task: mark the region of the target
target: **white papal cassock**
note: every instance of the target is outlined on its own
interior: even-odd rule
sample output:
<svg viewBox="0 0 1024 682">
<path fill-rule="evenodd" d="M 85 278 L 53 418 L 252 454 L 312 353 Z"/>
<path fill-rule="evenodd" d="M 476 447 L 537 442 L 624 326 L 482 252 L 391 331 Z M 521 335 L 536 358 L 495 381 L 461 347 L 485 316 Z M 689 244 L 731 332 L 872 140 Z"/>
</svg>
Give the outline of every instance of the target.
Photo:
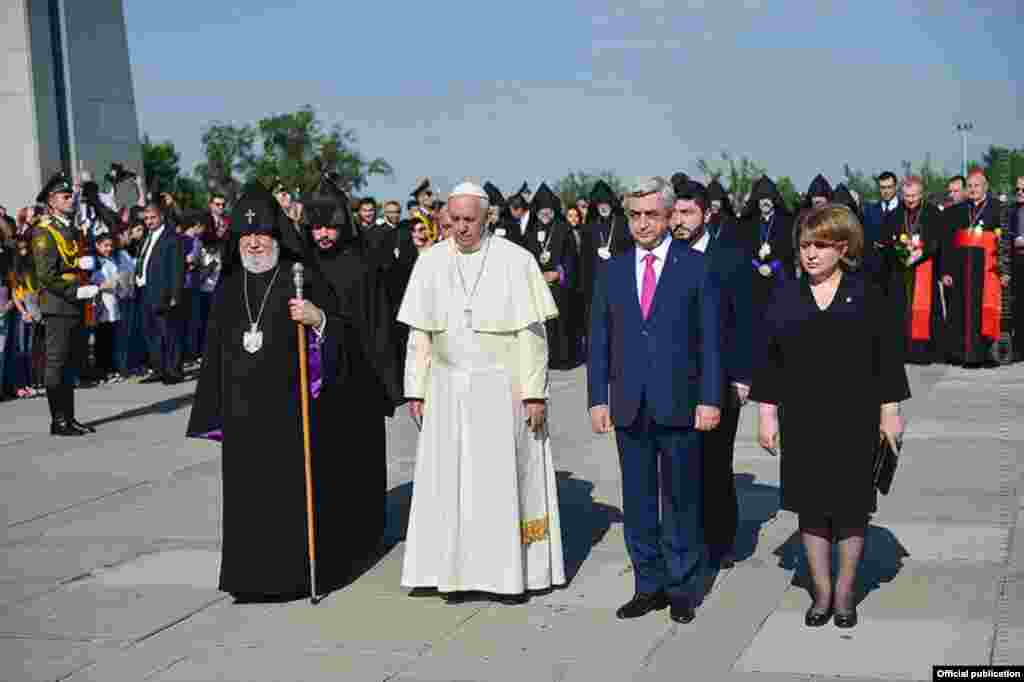
<svg viewBox="0 0 1024 682">
<path fill-rule="evenodd" d="M 405 396 L 425 399 L 423 424 L 418 444 L 412 501 L 401 582 L 405 587 L 434 587 L 443 592 L 475 590 L 501 594 L 516 594 L 566 583 L 556 485 L 548 433 L 530 433 L 522 400 L 548 398 L 548 356 L 544 322 L 557 315 L 557 308 L 534 259 L 526 250 L 500 237 L 485 237 L 475 253 L 459 253 L 450 240 L 431 247 L 416 262 L 397 320 L 411 326 L 405 376 Z"/>
</svg>

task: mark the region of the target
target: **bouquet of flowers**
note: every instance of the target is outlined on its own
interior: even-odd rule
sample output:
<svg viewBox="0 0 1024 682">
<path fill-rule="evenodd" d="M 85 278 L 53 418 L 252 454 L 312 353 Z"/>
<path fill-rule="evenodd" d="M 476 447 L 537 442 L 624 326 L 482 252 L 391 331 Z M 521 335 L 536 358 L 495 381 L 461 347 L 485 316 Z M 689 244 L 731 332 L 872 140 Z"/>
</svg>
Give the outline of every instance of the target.
<svg viewBox="0 0 1024 682">
<path fill-rule="evenodd" d="M 906 270 L 920 254 L 921 248 L 921 237 L 916 234 L 912 236 L 906 233 L 893 235 L 892 240 L 881 242 L 879 251 L 882 258 L 890 270 Z"/>
</svg>

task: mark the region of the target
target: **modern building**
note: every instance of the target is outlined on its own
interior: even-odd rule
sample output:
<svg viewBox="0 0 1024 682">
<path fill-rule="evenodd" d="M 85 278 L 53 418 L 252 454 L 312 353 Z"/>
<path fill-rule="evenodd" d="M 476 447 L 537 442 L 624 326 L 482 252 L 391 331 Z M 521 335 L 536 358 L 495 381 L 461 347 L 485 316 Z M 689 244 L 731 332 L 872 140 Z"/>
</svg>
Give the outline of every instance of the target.
<svg viewBox="0 0 1024 682">
<path fill-rule="evenodd" d="M 114 160 L 134 170 L 142 170 L 142 157 L 122 0 L 0 0 L 0 10 L 4 20 L 0 26 L 0 44 L 5 54 L 5 68 L 0 86 L 0 148 L 4 152 L 0 169 L 0 202 L 12 215 L 16 208 L 32 202 L 44 181 L 55 171 L 77 172 L 85 168 L 96 177 L 106 172 Z"/>
</svg>

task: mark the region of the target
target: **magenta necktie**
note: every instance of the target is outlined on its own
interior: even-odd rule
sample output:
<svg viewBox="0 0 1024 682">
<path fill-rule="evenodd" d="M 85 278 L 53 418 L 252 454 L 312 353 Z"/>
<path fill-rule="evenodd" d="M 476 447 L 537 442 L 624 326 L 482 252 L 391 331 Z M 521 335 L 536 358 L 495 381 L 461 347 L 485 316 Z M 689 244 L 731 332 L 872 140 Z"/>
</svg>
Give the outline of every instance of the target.
<svg viewBox="0 0 1024 682">
<path fill-rule="evenodd" d="M 657 281 L 654 269 L 654 263 L 657 257 L 653 253 L 649 253 L 644 257 L 645 267 L 642 284 L 640 303 L 644 321 L 648 318 L 655 292 Z"/>
</svg>

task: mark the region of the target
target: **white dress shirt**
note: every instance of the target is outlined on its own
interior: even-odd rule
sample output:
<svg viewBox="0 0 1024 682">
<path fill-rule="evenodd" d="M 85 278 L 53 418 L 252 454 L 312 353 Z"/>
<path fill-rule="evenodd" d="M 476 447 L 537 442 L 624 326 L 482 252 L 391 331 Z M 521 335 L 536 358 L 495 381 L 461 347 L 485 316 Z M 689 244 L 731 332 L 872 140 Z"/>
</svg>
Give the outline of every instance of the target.
<svg viewBox="0 0 1024 682">
<path fill-rule="evenodd" d="M 639 246 L 636 247 L 636 275 L 638 300 L 642 300 L 643 279 L 646 268 L 645 258 L 649 253 L 653 253 L 656 257 L 653 266 L 656 284 L 659 280 L 666 260 L 668 251 L 672 240 L 667 232 L 661 243 L 656 247 L 649 251 Z"/>
<path fill-rule="evenodd" d="M 711 238 L 710 231 L 709 233 L 706 229 L 702 236 L 695 242 L 691 246 L 693 249 L 702 253 L 706 251 L 706 250 Z"/>
<path fill-rule="evenodd" d="M 881 206 L 884 214 L 887 214 L 893 211 L 897 208 L 899 200 L 899 196 L 895 196 L 888 201 L 880 201 Z"/>
<path fill-rule="evenodd" d="M 148 266 L 155 244 L 162 234 L 165 225 L 161 224 L 159 228 L 152 232 L 146 245 L 146 252 L 140 256 L 144 258 L 141 271 L 141 275 L 136 278 L 136 286 L 141 287 L 146 286 L 146 277 Z"/>
</svg>

